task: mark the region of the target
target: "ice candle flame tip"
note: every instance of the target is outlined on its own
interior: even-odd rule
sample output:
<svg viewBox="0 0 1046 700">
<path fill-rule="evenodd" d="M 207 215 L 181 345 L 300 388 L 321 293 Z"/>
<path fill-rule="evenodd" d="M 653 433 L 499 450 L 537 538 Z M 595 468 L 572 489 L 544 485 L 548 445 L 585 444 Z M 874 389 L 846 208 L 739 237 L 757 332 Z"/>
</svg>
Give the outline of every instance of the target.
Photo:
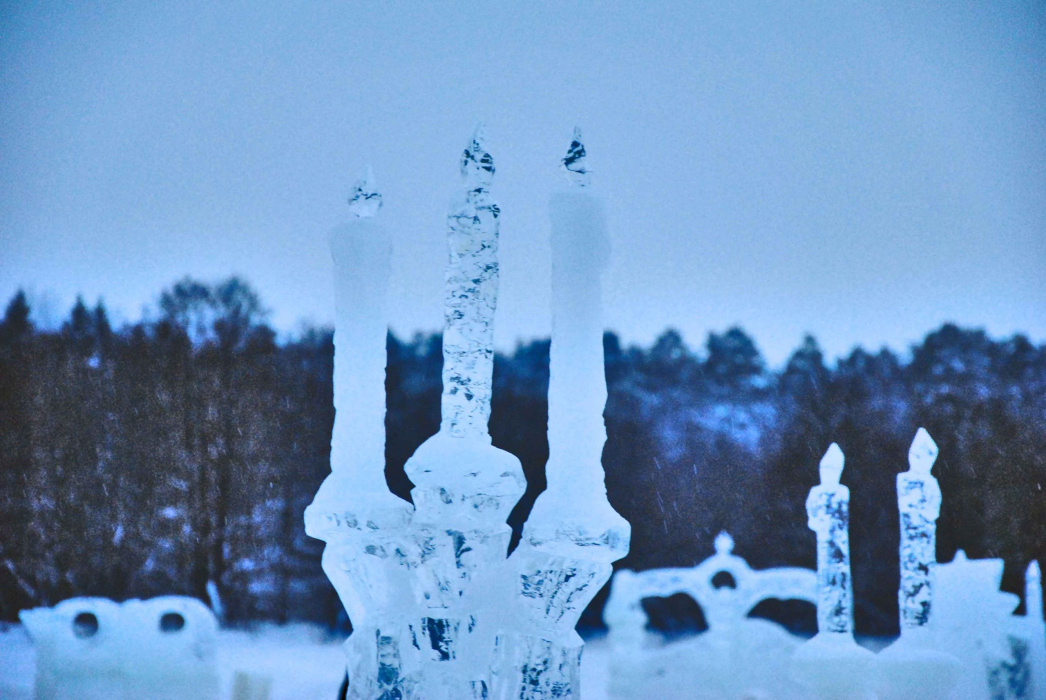
<svg viewBox="0 0 1046 700">
<path fill-rule="evenodd" d="M 563 168 L 571 184 L 577 187 L 585 187 L 591 184 L 590 172 L 587 166 L 586 152 L 582 139 L 581 128 L 575 125 L 571 143 L 565 156 L 562 161 Z"/>
<path fill-rule="evenodd" d="M 382 205 L 382 195 L 376 190 L 373 172 L 369 164 L 353 187 L 349 199 L 349 210 L 358 218 L 370 218 L 375 216 Z"/>
<path fill-rule="evenodd" d="M 832 443 L 820 461 L 820 475 L 822 484 L 839 484 L 844 465 L 845 457 L 842 451 L 836 443 Z"/>
<path fill-rule="evenodd" d="M 485 126 L 481 121 L 475 128 L 469 142 L 463 152 L 460 165 L 461 174 L 469 189 L 484 189 L 490 185 L 495 169 L 492 156 L 487 150 L 486 143 L 487 139 Z"/>
<path fill-rule="evenodd" d="M 912 471 L 929 474 L 939 452 L 938 447 L 929 434 L 924 428 L 920 427 L 917 432 L 909 451 L 909 464 Z"/>
</svg>

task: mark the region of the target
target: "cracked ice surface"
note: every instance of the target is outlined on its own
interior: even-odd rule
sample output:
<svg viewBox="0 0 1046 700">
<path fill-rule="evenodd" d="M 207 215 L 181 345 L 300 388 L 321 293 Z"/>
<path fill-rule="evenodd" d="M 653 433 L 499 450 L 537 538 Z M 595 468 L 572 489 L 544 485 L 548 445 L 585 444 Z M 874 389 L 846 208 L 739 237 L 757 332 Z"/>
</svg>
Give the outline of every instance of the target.
<svg viewBox="0 0 1046 700">
<path fill-rule="evenodd" d="M 492 156 L 487 152 L 482 127 L 477 127 L 476 132 L 461 156 L 461 174 L 465 188 L 464 197 L 452 207 L 448 217 L 449 262 L 445 290 L 445 327 L 443 339 L 444 362 L 441 429 L 456 437 L 471 435 L 485 435 L 489 421 L 493 364 L 493 321 L 497 298 L 499 273 L 497 255 L 500 210 L 491 197 L 489 189 L 495 170 Z"/>
</svg>

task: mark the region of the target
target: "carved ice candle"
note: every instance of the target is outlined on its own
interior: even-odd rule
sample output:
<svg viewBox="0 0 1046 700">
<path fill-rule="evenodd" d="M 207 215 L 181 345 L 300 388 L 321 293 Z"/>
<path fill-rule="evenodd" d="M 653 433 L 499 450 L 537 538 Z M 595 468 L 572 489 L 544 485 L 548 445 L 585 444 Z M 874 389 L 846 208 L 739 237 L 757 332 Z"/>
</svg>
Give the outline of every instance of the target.
<svg viewBox="0 0 1046 700">
<path fill-rule="evenodd" d="M 1029 648 L 1029 659 L 1033 674 L 1032 682 L 1033 690 L 1031 697 L 1035 700 L 1046 700 L 1046 622 L 1043 615 L 1043 592 L 1040 567 L 1037 561 L 1033 561 L 1027 566 L 1025 584 L 1025 602 L 1026 610 L 1025 615 L 1030 633 L 1031 641 Z"/>
<path fill-rule="evenodd" d="M 585 151 L 579 129 L 575 129 L 574 136 L 563 166 L 573 186 L 568 189 L 555 192 L 550 199 L 550 215 L 552 226 L 552 340 L 550 350 L 549 410 L 548 433 L 550 458 L 546 470 L 549 492 L 570 486 L 588 500 L 604 492 L 601 456 L 606 437 L 603 413 L 607 397 L 604 364 L 601 278 L 609 262 L 610 247 L 602 201 L 590 191 L 590 176 L 585 164 Z"/>
<path fill-rule="evenodd" d="M 461 159 L 461 174 L 465 188 L 464 196 L 453 205 L 448 217 L 449 263 L 445 288 L 445 326 L 443 338 L 443 359 L 442 430 L 455 437 L 486 436 L 490 412 L 493 364 L 493 322 L 497 299 L 499 273 L 497 253 L 500 209 L 492 198 L 489 190 L 495 170 L 492 156 L 486 151 L 482 126 L 478 126 Z"/>
<path fill-rule="evenodd" d="M 849 507 L 850 494 L 848 488 L 839 483 L 844 464 L 844 456 L 837 444 L 833 443 L 820 462 L 820 485 L 813 487 L 806 502 L 808 525 L 817 535 L 818 549 L 817 575 L 818 579 L 818 632 L 853 633 L 853 602 L 848 533 Z"/>
<path fill-rule="evenodd" d="M 909 471 L 897 474 L 897 488 L 900 519 L 900 577 L 899 600 L 901 632 L 928 625 L 931 614 L 936 550 L 935 544 L 936 521 L 939 516 L 942 496 L 937 480 L 930 473 L 939 449 L 925 429 L 919 428 L 909 450 Z"/>
<path fill-rule="evenodd" d="M 853 635 L 853 601 L 848 531 L 850 491 L 839 483 L 844 464 L 844 454 L 834 442 L 820 461 L 820 484 L 812 488 L 806 502 L 808 527 L 817 534 L 817 590 L 818 634 L 800 647 L 792 657 L 792 677 L 805 686 L 811 696 L 823 699 L 865 698 L 870 684 L 870 667 L 874 660 L 872 653 L 856 644 Z"/>
<path fill-rule="evenodd" d="M 342 472 L 353 483 L 370 491 L 387 490 L 384 474 L 385 423 L 386 401 L 384 382 L 387 361 L 386 338 L 388 325 L 387 300 L 391 255 L 391 247 L 387 230 L 373 219 L 382 205 L 382 197 L 374 188 L 372 172 L 368 169 L 354 187 L 349 206 L 354 219 L 331 232 L 329 242 L 333 258 L 336 320 L 334 338 L 334 404 L 336 410 L 331 449 L 331 468 L 334 473 Z"/>
</svg>

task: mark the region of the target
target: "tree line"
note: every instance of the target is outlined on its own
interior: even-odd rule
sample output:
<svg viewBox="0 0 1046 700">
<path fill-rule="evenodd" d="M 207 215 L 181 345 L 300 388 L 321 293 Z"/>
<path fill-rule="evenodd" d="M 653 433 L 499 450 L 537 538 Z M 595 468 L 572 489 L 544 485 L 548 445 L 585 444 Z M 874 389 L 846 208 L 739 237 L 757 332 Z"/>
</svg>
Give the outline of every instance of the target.
<svg viewBox="0 0 1046 700">
<path fill-rule="evenodd" d="M 334 625 L 342 608 L 320 567 L 321 544 L 303 534 L 302 514 L 328 471 L 332 420 L 332 331 L 314 328 L 279 343 L 256 291 L 236 277 L 210 285 L 186 278 L 161 293 L 158 318 L 113 328 L 101 301 L 91 309 L 79 298 L 60 330 L 36 329 L 27 297 L 20 292 L 9 302 L 0 326 L 0 619 L 15 619 L 19 610 L 84 594 L 123 599 L 184 593 L 221 606 L 226 622 L 312 620 Z M 605 410 L 608 438 L 603 458 L 610 501 L 633 525 L 631 553 L 616 566 L 638 569 L 693 565 L 712 554 L 715 534 L 727 529 L 752 567 L 815 566 L 815 536 L 806 527 L 805 498 L 818 479 L 817 463 L 831 441 L 839 443 L 847 457 L 842 481 L 851 488 L 851 544 L 858 633 L 886 635 L 897 631 L 898 529 L 895 483 L 916 428 L 924 425 L 941 447 L 935 472 L 945 497 L 938 526 L 938 559 L 948 562 L 960 547 L 972 558 L 1005 558 L 1004 589 L 1021 592 L 1024 569 L 1032 559 L 1046 560 L 1046 347 L 1019 335 L 1001 340 L 948 324 L 930 333 L 905 356 L 859 349 L 827 364 L 815 339 L 808 336 L 779 371 L 768 369 L 753 340 L 739 328 L 711 334 L 700 352 L 689 347 L 669 329 L 650 348 L 624 347 L 611 332 L 604 339 L 609 399 Z M 521 458 L 529 489 L 509 519 L 517 534 L 545 480 L 549 340 L 520 344 L 511 355 L 496 355 L 490 432 L 495 445 Z M 388 336 L 386 479 L 394 493 L 410 498 L 404 461 L 439 427 L 441 342 L 439 335 Z M 671 601 L 651 601 L 650 613 L 669 630 L 688 610 Z M 781 609 L 770 613 L 809 630 L 813 613 Z M 602 595 L 583 616 L 582 624 L 598 624 Z"/>
</svg>

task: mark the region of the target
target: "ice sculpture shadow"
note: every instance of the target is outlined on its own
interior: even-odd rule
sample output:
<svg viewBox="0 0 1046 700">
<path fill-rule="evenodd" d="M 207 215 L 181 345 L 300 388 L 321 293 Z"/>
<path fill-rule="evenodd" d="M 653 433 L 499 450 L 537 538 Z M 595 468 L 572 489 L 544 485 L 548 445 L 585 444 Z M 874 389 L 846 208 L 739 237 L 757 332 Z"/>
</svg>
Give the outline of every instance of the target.
<svg viewBox="0 0 1046 700">
<path fill-rule="evenodd" d="M 613 654 L 608 684 L 610 695 L 616 698 L 665 697 L 723 698 L 768 697 L 798 699 L 804 697 L 801 687 L 789 680 L 789 664 L 793 653 L 804 640 L 772 621 L 747 616 L 757 605 L 766 600 L 800 600 L 816 605 L 817 583 L 815 571 L 789 567 L 755 571 L 741 557 L 733 554 L 733 539 L 724 531 L 715 540 L 716 554 L 692 568 L 670 568 L 638 572 L 623 570 L 614 575 L 611 591 L 604 613 Z M 688 594 L 701 607 L 709 629 L 698 635 L 670 641 L 647 629 L 648 617 L 642 606 L 643 599 Z M 734 585 L 715 585 L 725 578 L 728 573 Z"/>
</svg>

